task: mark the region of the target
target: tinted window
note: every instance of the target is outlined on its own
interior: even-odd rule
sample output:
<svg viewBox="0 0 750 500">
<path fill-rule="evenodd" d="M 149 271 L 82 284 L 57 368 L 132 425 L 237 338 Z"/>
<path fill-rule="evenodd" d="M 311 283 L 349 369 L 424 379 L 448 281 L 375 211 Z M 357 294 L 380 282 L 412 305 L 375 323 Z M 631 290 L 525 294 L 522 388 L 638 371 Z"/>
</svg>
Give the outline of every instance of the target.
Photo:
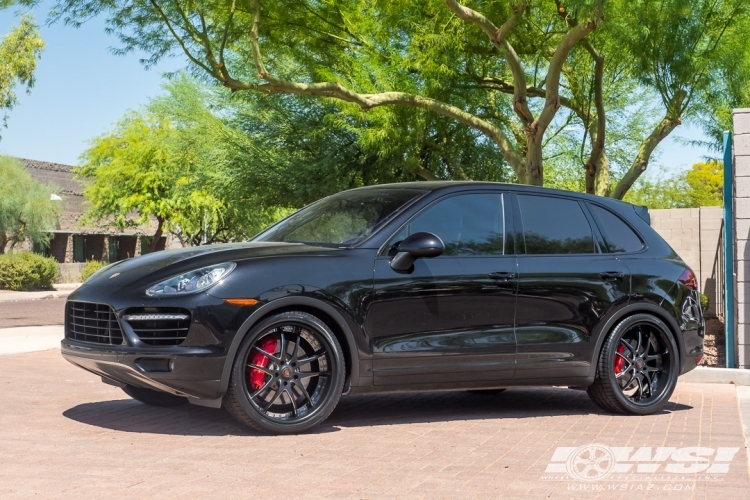
<svg viewBox="0 0 750 500">
<path fill-rule="evenodd" d="M 518 195 L 524 231 L 524 237 L 527 254 L 577 254 L 596 253 L 592 230 L 584 213 L 577 201 L 559 198 L 527 195 Z"/>
<path fill-rule="evenodd" d="M 347 245 L 356 243 L 367 237 L 386 222 L 406 204 L 425 193 L 421 191 L 401 189 L 368 189 L 356 191 L 346 191 L 323 199 L 293 214 L 279 223 L 255 237 L 252 241 L 289 242 L 297 242 L 314 244 Z"/>
<path fill-rule="evenodd" d="M 640 250 L 643 246 L 640 239 L 627 224 L 616 215 L 604 208 L 594 205 L 589 205 L 600 225 L 610 252 L 632 252 Z"/>
<path fill-rule="evenodd" d="M 465 194 L 451 197 L 436 203 L 418 215 L 401 230 L 392 241 L 395 243 L 402 240 L 407 236 L 419 232 L 429 232 L 438 235 L 445 245 L 444 256 L 503 255 L 504 227 L 501 194 Z"/>
</svg>

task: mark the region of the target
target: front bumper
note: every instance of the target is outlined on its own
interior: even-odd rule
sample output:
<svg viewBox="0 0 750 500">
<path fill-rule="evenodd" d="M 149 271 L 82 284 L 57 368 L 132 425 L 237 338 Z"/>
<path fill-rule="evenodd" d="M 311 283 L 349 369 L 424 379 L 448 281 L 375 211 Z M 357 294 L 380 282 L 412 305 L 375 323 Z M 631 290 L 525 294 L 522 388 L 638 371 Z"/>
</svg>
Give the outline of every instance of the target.
<svg viewBox="0 0 750 500">
<path fill-rule="evenodd" d="M 69 296 L 68 301 L 102 304 L 111 307 L 119 323 L 124 343 L 115 345 L 73 339 L 69 334 L 67 318 L 65 337 L 61 343 L 61 351 L 64 358 L 73 364 L 99 376 L 107 383 L 120 386 L 125 385 L 156 390 L 187 397 L 193 402 L 221 399 L 220 387 L 228 350 L 239 325 L 249 313 L 248 309 L 227 304 L 222 300 L 205 293 L 178 298 L 157 300 L 148 298 L 139 290 L 118 289 L 85 285 Z M 159 308 L 180 307 L 190 312 L 191 319 L 186 339 L 180 345 L 154 346 L 141 342 L 127 322 L 121 318 L 134 307 L 152 307 Z"/>
<path fill-rule="evenodd" d="M 61 343 L 61 351 L 64 358 L 71 363 L 99 376 L 106 382 L 115 385 L 128 385 L 156 390 L 190 398 L 211 400 L 219 398 L 220 375 L 224 366 L 225 356 L 221 350 L 202 348 L 147 349 L 124 346 L 101 346 L 64 339 Z"/>
</svg>

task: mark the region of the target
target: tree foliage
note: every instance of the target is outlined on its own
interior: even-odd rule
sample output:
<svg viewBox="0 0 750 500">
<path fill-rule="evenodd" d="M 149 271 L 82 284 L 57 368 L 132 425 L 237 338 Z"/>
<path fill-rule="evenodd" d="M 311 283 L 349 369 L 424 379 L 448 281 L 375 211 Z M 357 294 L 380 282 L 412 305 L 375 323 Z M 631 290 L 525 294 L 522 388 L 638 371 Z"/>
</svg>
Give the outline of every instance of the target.
<svg viewBox="0 0 750 500">
<path fill-rule="evenodd" d="M 12 109 L 17 103 L 16 87 L 20 85 L 30 91 L 35 82 L 34 73 L 37 61 L 40 57 L 44 46 L 38 28 L 29 15 L 25 14 L 21 16 L 19 25 L 14 28 L 0 40 L 0 109 L 6 112 Z M 0 11 L 13 5 L 12 0 L 0 0 Z M 8 115 L 4 115 L 3 122 L 4 124 Z M 27 6 L 30 2 L 21 2 Z"/>
<path fill-rule="evenodd" d="M 640 179 L 626 196 L 625 201 L 654 208 L 697 208 L 703 206 L 721 206 L 723 202 L 723 163 L 713 162 L 695 163 L 689 171 L 670 174 L 662 171 L 652 178 L 645 176 Z"/>
<path fill-rule="evenodd" d="M 49 242 L 50 236 L 49 231 L 55 228 L 59 209 L 58 202 L 51 199 L 51 195 L 56 192 L 56 188 L 42 184 L 31 177 L 24 166 L 18 161 L 10 157 L 0 156 L 0 221 L 0 254 L 4 253 L 5 247 L 9 243 L 11 248 L 24 241 L 29 241 L 40 244 L 45 245 Z"/>
<path fill-rule="evenodd" d="M 708 127 L 717 126 L 706 101 L 745 100 L 735 81 L 748 81 L 748 67 L 732 59 L 732 51 L 742 44 L 748 28 L 748 12 L 744 0 L 658 0 L 484 1 L 463 5 L 454 0 L 428 0 L 397 2 L 353 0 L 292 1 L 234 0 L 200 3 L 171 0 L 60 0 L 53 17 L 75 25 L 94 15 L 106 15 L 109 29 L 120 36 L 123 52 L 139 49 L 150 55 L 144 61 L 148 66 L 169 55 L 184 53 L 193 68 L 234 91 L 247 91 L 290 101 L 292 95 L 336 100 L 341 118 L 363 124 L 362 111 L 391 126 L 391 130 L 375 127 L 380 140 L 407 138 L 420 149 L 433 143 L 450 150 L 455 137 L 472 136 L 475 147 L 491 145 L 512 169 L 518 181 L 542 185 L 547 167 L 553 172 L 575 166 L 584 191 L 621 198 L 646 169 L 658 144 L 686 119 Z M 424 178 L 486 178 L 465 172 L 468 162 L 409 164 L 414 173 Z M 412 121 L 435 121 L 430 131 Z M 306 109 L 310 101 L 298 101 L 298 109 Z M 395 106 L 406 111 L 380 112 Z M 415 129 L 425 130 L 421 143 Z M 728 71 L 741 71 L 728 81 Z"/>
</svg>

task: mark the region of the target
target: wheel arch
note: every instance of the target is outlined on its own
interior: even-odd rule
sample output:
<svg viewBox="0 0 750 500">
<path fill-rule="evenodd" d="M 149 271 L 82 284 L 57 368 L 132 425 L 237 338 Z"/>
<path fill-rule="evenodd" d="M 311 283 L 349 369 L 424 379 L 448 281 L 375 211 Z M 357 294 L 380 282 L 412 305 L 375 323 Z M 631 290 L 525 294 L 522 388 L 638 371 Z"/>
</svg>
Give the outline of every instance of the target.
<svg viewBox="0 0 750 500">
<path fill-rule="evenodd" d="M 346 366 L 344 388 L 344 393 L 347 393 L 350 387 L 358 384 L 359 358 L 355 341 L 351 330 L 342 316 L 334 307 L 322 301 L 308 297 L 284 297 L 265 304 L 249 316 L 239 328 L 231 343 L 225 360 L 219 387 L 220 394 L 225 394 L 228 388 L 232 367 L 240 345 L 250 330 L 261 321 L 270 316 L 284 312 L 297 311 L 305 312 L 316 316 L 331 329 L 342 347 Z"/>
<path fill-rule="evenodd" d="M 604 341 L 608 335 L 616 325 L 628 317 L 637 314 L 651 314 L 665 323 L 668 327 L 678 347 L 678 366 L 680 366 L 680 374 L 682 374 L 682 360 L 685 359 L 684 345 L 679 336 L 680 330 L 678 323 L 665 309 L 655 304 L 638 302 L 636 303 L 631 303 L 619 310 L 603 323 L 597 338 L 589 375 L 589 379 L 593 381 Z"/>
</svg>

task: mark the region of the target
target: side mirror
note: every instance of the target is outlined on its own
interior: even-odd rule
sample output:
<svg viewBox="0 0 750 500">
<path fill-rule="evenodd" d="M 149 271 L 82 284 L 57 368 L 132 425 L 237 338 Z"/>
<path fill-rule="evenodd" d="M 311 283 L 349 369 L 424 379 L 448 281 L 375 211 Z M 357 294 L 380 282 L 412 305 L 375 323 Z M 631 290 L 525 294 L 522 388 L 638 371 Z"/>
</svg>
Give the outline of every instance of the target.
<svg viewBox="0 0 750 500">
<path fill-rule="evenodd" d="M 399 243 L 396 248 L 397 253 L 391 260 L 390 264 L 392 269 L 399 271 L 409 271 L 417 258 L 429 258 L 438 256 L 443 254 L 445 247 L 441 239 L 437 236 L 431 233 L 425 232 L 419 232 L 409 236 Z"/>
</svg>

